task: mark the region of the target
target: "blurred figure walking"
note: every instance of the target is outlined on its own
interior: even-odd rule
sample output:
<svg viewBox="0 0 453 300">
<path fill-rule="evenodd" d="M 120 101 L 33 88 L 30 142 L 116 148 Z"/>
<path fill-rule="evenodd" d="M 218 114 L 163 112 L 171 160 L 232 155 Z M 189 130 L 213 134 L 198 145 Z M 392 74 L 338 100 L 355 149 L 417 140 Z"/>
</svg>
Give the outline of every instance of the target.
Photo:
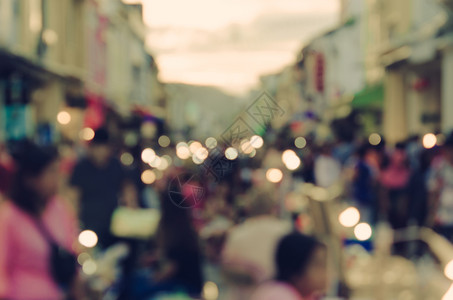
<svg viewBox="0 0 453 300">
<path fill-rule="evenodd" d="M 327 254 L 326 247 L 314 238 L 295 232 L 285 236 L 279 243 L 275 257 L 277 275 L 275 280 L 263 284 L 255 291 L 251 299 L 256 300 L 308 300 L 315 299 L 324 292 L 327 284 Z"/>
<path fill-rule="evenodd" d="M 56 149 L 50 148 L 41 148 L 29 142 L 24 142 L 13 155 L 16 165 L 16 171 L 11 192 L 11 198 L 0 206 L 0 299 L 35 299 L 60 300 L 64 298 L 68 292 L 63 290 L 56 281 L 59 279 L 51 274 L 53 259 L 53 243 L 73 254 L 78 230 L 75 216 L 67 204 L 56 197 L 59 175 Z"/>
<path fill-rule="evenodd" d="M 161 219 L 155 237 L 152 241 L 154 245 L 153 249 L 147 254 L 148 258 L 152 258 L 151 268 L 146 275 L 139 275 L 136 279 L 133 299 L 157 299 L 157 297 L 181 295 L 182 294 L 198 299 L 201 297 L 203 283 L 202 264 L 202 255 L 197 234 L 194 228 L 193 222 L 189 210 L 177 206 L 172 202 L 181 203 L 185 197 L 190 197 L 190 195 L 185 194 L 184 189 L 176 184 L 169 184 L 169 190 L 163 190 L 160 195 L 161 203 Z M 175 192 L 170 196 L 169 191 Z"/>
<path fill-rule="evenodd" d="M 114 211 L 119 205 L 119 201 L 123 193 L 131 190 L 130 186 L 132 186 L 127 179 L 126 173 L 118 159 L 112 156 L 109 134 L 105 128 L 96 129 L 95 135 L 89 146 L 87 157 L 81 159 L 75 166 L 71 177 L 69 183 L 71 187 L 70 194 L 73 201 L 78 204 L 81 223 L 83 229 L 88 229 L 94 231 L 97 235 L 99 239 L 99 246 L 103 249 L 107 248 L 116 242 L 116 238 L 110 233 L 111 218 Z"/>
</svg>

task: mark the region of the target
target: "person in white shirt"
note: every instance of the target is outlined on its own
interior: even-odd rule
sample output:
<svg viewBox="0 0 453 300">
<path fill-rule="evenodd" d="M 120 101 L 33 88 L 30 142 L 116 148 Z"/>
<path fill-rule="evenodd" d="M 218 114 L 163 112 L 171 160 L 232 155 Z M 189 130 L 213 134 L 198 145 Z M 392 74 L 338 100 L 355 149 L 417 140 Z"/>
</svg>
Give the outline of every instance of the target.
<svg viewBox="0 0 453 300">
<path fill-rule="evenodd" d="M 314 168 L 315 181 L 316 185 L 326 188 L 328 188 L 338 182 L 341 176 L 342 169 L 340 164 L 332 155 L 332 151 L 330 146 L 326 145 L 322 147 L 321 154 L 316 158 Z"/>
<path fill-rule="evenodd" d="M 229 232 L 222 254 L 222 268 L 230 282 L 230 286 L 227 299 L 241 300 L 244 299 L 250 300 L 250 292 L 257 284 L 272 278 L 275 273 L 273 259 L 275 255 L 275 250 L 280 239 L 292 230 L 291 222 L 279 219 L 275 216 L 275 212 L 278 206 L 278 202 L 273 198 L 271 192 L 263 189 L 256 189 L 251 192 L 247 207 L 249 218 L 242 223 L 232 228 Z M 245 278 L 249 283 L 245 285 L 241 282 Z"/>
</svg>

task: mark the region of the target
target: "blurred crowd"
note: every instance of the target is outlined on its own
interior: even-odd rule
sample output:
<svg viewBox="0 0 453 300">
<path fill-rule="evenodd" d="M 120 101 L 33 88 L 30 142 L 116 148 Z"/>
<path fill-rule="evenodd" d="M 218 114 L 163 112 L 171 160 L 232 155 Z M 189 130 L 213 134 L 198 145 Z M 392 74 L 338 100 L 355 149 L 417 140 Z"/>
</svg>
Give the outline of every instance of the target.
<svg viewBox="0 0 453 300">
<path fill-rule="evenodd" d="M 160 179 L 146 180 L 141 164 L 142 148 L 131 152 L 136 162 L 126 165 L 120 160 L 121 152 L 113 147 L 108 130 L 101 128 L 96 131 L 93 139 L 83 148 L 64 143 L 58 148 L 41 146 L 29 141 L 16 142 L 0 149 L 0 299 L 243 299 L 264 300 L 321 299 L 325 296 L 329 279 L 328 264 L 328 243 L 312 236 L 314 232 L 286 200 L 292 188 L 284 185 L 284 181 L 310 183 L 326 190 L 339 182 L 343 188 L 342 201 L 359 208 L 362 220 L 372 226 L 387 221 L 394 230 L 410 226 L 431 227 L 452 242 L 453 238 L 453 133 L 429 146 L 417 136 L 392 146 L 386 145 L 384 137 L 376 136 L 365 141 L 315 144 L 309 137 L 304 147 L 290 146 L 303 163 L 287 178 L 267 181 L 262 172 L 273 153 L 286 149 L 276 144 L 253 159 L 240 160 L 233 166 L 230 174 L 218 180 L 201 172 L 198 177 L 190 176 L 194 171 L 182 164 L 168 168 Z M 186 207 L 179 205 L 188 201 L 192 204 Z"/>
</svg>

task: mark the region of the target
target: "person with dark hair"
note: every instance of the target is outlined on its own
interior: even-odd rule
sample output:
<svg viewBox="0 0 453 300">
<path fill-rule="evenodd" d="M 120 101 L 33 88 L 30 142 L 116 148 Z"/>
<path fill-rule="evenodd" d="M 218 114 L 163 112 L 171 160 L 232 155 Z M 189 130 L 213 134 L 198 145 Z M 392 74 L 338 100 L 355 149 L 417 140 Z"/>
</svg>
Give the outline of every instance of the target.
<svg viewBox="0 0 453 300">
<path fill-rule="evenodd" d="M 71 177 L 69 183 L 71 187 L 70 192 L 70 196 L 74 202 L 78 204 L 80 221 L 83 229 L 88 229 L 94 231 L 97 235 L 99 239 L 99 246 L 103 249 L 107 248 L 115 243 L 116 239 L 110 232 L 110 228 L 111 218 L 114 211 L 118 206 L 120 198 L 130 185 L 126 173 L 118 159 L 112 156 L 109 134 L 106 129 L 101 128 L 95 131 L 95 135 L 89 145 L 87 157 L 81 159 L 75 166 Z"/>
<path fill-rule="evenodd" d="M 58 158 L 56 150 L 52 148 L 42 148 L 30 142 L 26 142 L 18 144 L 13 154 L 15 165 L 15 173 L 9 199 L 0 206 L 0 299 L 33 299 L 60 300 L 64 298 L 70 286 L 62 288 L 61 284 L 52 272 L 52 262 L 53 246 L 57 245 L 69 253 L 75 254 L 73 248 L 76 241 L 78 231 L 76 218 L 69 206 L 56 196 L 58 188 Z M 75 281 L 76 273 L 71 273 L 69 281 Z M 75 259 L 73 267 L 75 271 Z"/>
<path fill-rule="evenodd" d="M 200 250 L 198 235 L 193 225 L 193 221 L 189 210 L 178 207 L 173 202 L 180 203 L 186 198 L 192 197 L 191 192 L 185 188 L 186 184 L 181 187 L 176 184 L 170 184 L 169 189 L 170 193 L 166 190 L 161 191 L 161 219 L 154 239 L 155 249 L 155 261 L 150 278 L 142 279 L 136 288 L 134 299 L 153 299 L 161 295 L 167 295 L 183 293 L 197 299 L 201 297 L 203 282 L 201 248 Z"/>
<path fill-rule="evenodd" d="M 157 233 L 156 239 L 161 252 L 161 256 L 162 268 L 159 273 L 159 281 L 162 283 L 171 283 L 188 293 L 194 296 L 200 296 L 201 294 L 203 279 L 201 268 L 201 250 L 199 246 L 199 239 L 193 224 L 193 220 L 189 211 L 176 206 L 172 201 L 177 200 L 177 195 L 172 194 L 172 200 L 169 199 L 169 194 L 165 192 L 161 197 L 161 218 Z M 185 194 L 191 191 L 181 190 L 180 198 L 193 196 Z"/>
<path fill-rule="evenodd" d="M 326 247 L 315 238 L 301 234 L 296 231 L 282 238 L 277 247 L 275 258 L 277 272 L 275 281 L 265 283 L 258 288 L 252 296 L 252 300 L 301 300 L 312 299 L 323 292 L 326 287 L 327 277 L 327 254 Z"/>
<path fill-rule="evenodd" d="M 368 222 L 374 223 L 376 221 L 375 210 L 375 191 L 374 189 L 375 175 L 372 168 L 368 163 L 366 159 L 367 154 L 370 150 L 370 146 L 366 144 L 362 144 L 356 151 L 356 161 L 354 167 L 354 174 L 352 182 L 352 190 L 353 196 L 360 210 L 364 220 Z"/>
</svg>

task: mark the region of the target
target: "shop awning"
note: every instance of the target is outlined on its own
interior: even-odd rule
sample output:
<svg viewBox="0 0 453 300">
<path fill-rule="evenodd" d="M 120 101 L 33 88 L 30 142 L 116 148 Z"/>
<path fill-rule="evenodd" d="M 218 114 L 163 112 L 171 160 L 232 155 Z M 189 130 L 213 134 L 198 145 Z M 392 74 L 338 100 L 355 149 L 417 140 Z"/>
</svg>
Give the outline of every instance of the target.
<svg viewBox="0 0 453 300">
<path fill-rule="evenodd" d="M 383 102 L 384 98 L 384 88 L 382 83 L 378 85 L 372 86 L 367 87 L 355 95 L 351 103 L 352 107 L 357 108 L 365 108 L 369 107 L 376 108 L 382 107 Z"/>
</svg>

